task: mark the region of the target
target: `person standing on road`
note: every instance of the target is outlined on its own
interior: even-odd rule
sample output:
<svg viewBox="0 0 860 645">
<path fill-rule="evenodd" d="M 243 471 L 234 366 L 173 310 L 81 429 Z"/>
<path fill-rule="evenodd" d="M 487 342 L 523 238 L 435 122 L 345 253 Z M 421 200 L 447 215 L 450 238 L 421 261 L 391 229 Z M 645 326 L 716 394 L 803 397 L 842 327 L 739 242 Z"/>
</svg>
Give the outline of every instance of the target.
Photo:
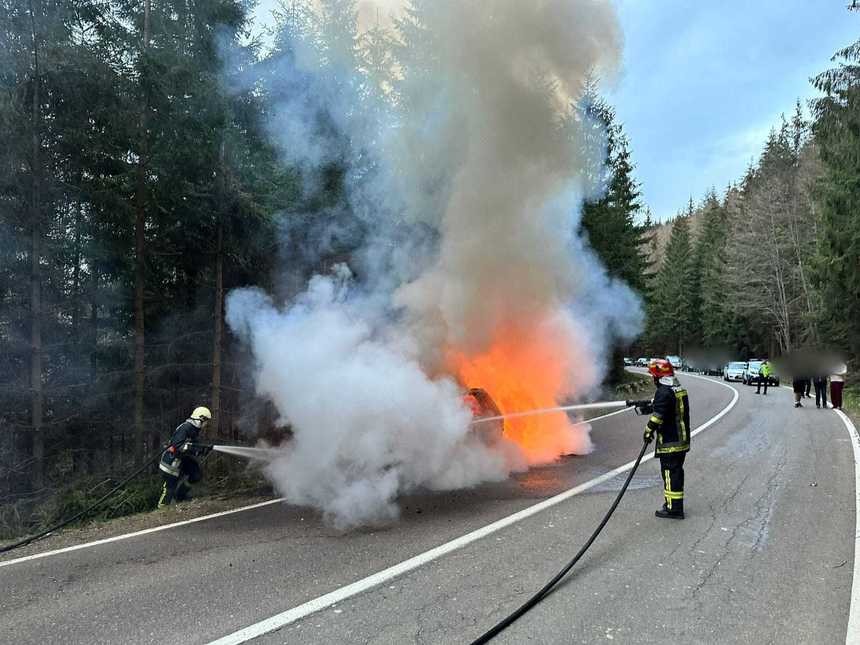
<svg viewBox="0 0 860 645">
<path fill-rule="evenodd" d="M 163 481 L 162 491 L 158 503 L 159 510 L 169 505 L 175 500 L 180 501 L 190 499 L 190 484 L 199 482 L 202 478 L 202 472 L 196 457 L 206 456 L 212 447 L 208 445 L 195 443 L 211 419 L 210 409 L 201 406 L 194 409 L 190 417 L 175 429 L 160 459 L 159 466 Z"/>
<path fill-rule="evenodd" d="M 762 385 L 764 385 L 764 394 L 766 397 L 768 387 L 772 373 L 772 368 L 768 360 L 766 358 L 760 367 L 757 382 L 757 387 L 756 394 L 760 394 Z"/>
<path fill-rule="evenodd" d="M 847 366 L 843 363 L 836 368 L 830 378 L 831 402 L 833 409 L 842 409 L 844 381 L 847 373 Z"/>
<path fill-rule="evenodd" d="M 792 381 L 792 390 L 793 388 L 795 402 L 794 405 L 795 408 L 803 407 L 801 401 L 805 389 L 806 381 L 803 377 L 795 376 Z"/>
<path fill-rule="evenodd" d="M 815 391 L 816 408 L 827 408 L 827 380 L 828 378 L 826 374 L 818 374 L 813 379 Z"/>
<path fill-rule="evenodd" d="M 650 442 L 656 433 L 655 454 L 659 459 L 664 488 L 664 506 L 655 512 L 656 517 L 666 519 L 684 519 L 684 463 L 686 454 L 690 449 L 690 410 L 688 394 L 674 375 L 674 370 L 670 362 L 664 359 L 656 359 L 649 364 L 648 369 L 657 387 L 653 401 L 651 414 L 646 426 L 643 437 L 646 442 Z"/>
</svg>

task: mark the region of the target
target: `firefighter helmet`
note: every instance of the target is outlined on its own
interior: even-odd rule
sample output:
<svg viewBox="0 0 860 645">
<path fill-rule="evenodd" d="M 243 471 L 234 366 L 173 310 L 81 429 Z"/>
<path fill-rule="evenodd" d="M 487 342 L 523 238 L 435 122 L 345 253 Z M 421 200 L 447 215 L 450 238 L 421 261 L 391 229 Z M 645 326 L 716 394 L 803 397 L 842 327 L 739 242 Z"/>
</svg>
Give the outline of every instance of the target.
<svg viewBox="0 0 860 645">
<path fill-rule="evenodd" d="M 669 377 L 674 376 L 674 369 L 670 361 L 663 359 L 655 359 L 649 362 L 648 369 L 649 373 L 655 378 Z"/>
<path fill-rule="evenodd" d="M 193 421 L 194 420 L 202 422 L 210 421 L 212 417 L 211 411 L 206 407 L 201 406 L 196 408 L 195 408 L 190 417 Z"/>
</svg>

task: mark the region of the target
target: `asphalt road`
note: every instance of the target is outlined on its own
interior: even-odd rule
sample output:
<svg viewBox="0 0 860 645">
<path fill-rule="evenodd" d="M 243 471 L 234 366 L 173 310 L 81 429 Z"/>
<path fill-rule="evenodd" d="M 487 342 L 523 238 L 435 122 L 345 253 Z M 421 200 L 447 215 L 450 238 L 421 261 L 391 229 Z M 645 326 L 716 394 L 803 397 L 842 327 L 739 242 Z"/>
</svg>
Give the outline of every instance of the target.
<svg viewBox="0 0 860 645">
<path fill-rule="evenodd" d="M 765 399 L 739 384 L 740 398 L 731 412 L 695 438 L 687 463 L 687 520 L 659 521 L 652 514 L 661 501 L 661 485 L 655 460 L 644 463 L 612 520 L 587 555 L 556 592 L 499 637 L 498 643 L 657 643 L 844 643 L 852 584 L 854 532 L 854 462 L 849 436 L 834 411 L 791 408 L 791 392 L 776 387 Z M 569 458 L 504 482 L 452 493 L 427 493 L 402 499 L 403 518 L 392 527 L 341 534 L 323 525 L 312 511 L 278 504 L 95 547 L 0 567 L 0 643 L 206 643 L 355 582 L 632 461 L 639 449 L 643 419 L 628 412 L 594 422 L 595 453 L 586 457 Z M 570 559 L 598 522 L 624 480 L 621 475 L 385 583 L 258 638 L 254 643 L 468 643 L 521 603 Z M 681 375 L 690 393 L 694 427 L 708 420 L 729 404 L 734 392 L 722 384 Z"/>
</svg>

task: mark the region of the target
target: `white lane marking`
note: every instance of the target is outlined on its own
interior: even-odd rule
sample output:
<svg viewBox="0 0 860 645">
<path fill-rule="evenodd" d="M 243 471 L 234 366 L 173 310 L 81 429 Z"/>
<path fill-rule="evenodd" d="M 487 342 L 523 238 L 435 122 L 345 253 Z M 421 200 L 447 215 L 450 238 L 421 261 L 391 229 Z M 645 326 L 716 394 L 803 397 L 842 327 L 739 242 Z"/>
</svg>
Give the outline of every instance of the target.
<svg viewBox="0 0 860 645">
<path fill-rule="evenodd" d="M 627 407 L 619 410 L 596 417 L 576 422 L 576 425 L 588 424 L 600 420 L 605 419 L 612 416 L 626 412 L 632 409 L 632 407 Z"/>
<path fill-rule="evenodd" d="M 283 627 L 309 615 L 361 593 L 417 568 L 513 524 L 545 510 L 630 470 L 636 464 L 634 460 L 598 477 L 581 484 L 555 496 L 390 567 L 353 583 L 211 642 L 209 645 L 238 645 Z M 731 402 L 718 413 L 692 432 L 691 436 L 697 435 L 724 417 L 735 405 L 739 398 L 738 390 L 730 385 L 704 377 L 687 374 L 692 377 L 716 383 L 731 390 L 733 394 Z M 643 463 L 653 458 L 653 453 L 641 459 Z"/>
<path fill-rule="evenodd" d="M 164 525 L 130 533 L 54 550 L 48 551 L 19 558 L 0 562 L 1 567 L 92 547 L 114 542 L 190 524 L 262 507 L 284 501 L 283 497 L 239 508 L 207 515 L 179 522 Z M 607 418 L 628 411 L 631 407 L 620 410 L 577 423 L 589 423 Z"/>
<path fill-rule="evenodd" d="M 841 419 L 851 438 L 855 467 L 855 520 L 854 561 L 849 616 L 846 635 L 846 645 L 855 645 L 860 644 L 860 558 L 858 560 L 860 540 L 860 437 L 851 419 L 842 410 L 833 410 Z"/>
<path fill-rule="evenodd" d="M 191 524 L 271 505 L 283 501 L 283 497 L 259 503 L 203 516 L 134 532 L 63 548 L 44 552 L 0 562 L 0 568 L 24 562 L 110 543 Z"/>
</svg>

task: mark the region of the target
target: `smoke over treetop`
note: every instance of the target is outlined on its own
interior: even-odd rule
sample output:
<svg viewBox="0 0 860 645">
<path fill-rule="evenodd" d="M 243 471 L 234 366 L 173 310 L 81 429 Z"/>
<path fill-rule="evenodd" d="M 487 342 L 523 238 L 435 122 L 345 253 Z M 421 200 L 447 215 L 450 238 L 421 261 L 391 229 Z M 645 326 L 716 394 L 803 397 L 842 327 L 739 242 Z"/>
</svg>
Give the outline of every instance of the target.
<svg viewBox="0 0 860 645">
<path fill-rule="evenodd" d="M 337 278 L 314 277 L 306 293 L 282 310 L 257 291 L 235 291 L 228 300 L 228 323 L 251 345 L 258 362 L 257 392 L 271 399 L 296 432 L 290 447 L 269 473 L 290 501 L 318 506 L 342 527 L 394 517 L 396 495 L 418 486 L 450 488 L 504 477 L 524 461 L 544 462 L 566 452 L 589 452 L 587 430 L 559 414 L 507 423 L 506 441 L 488 447 L 469 432 L 469 416 L 456 385 L 486 387 L 504 411 L 553 407 L 560 399 L 586 394 L 600 383 L 601 359 L 613 337 L 635 334 L 641 317 L 637 300 L 625 286 L 610 281 L 576 232 L 579 202 L 589 191 L 581 171 L 591 151 L 579 140 L 576 121 L 566 118 L 591 69 L 610 70 L 618 59 L 619 31 L 609 3 L 586 0 L 418 3 L 399 24 L 400 38 L 394 96 L 372 97 L 364 80 L 340 62 L 327 68 L 306 53 L 274 73 L 307 80 L 306 92 L 278 103 L 273 120 L 291 137 L 281 143 L 293 159 L 307 149 L 309 165 L 321 163 L 318 117 L 322 113 L 341 141 L 349 210 L 363 221 L 365 234 L 354 257 L 364 270 L 359 285 L 343 269 Z"/>
</svg>

